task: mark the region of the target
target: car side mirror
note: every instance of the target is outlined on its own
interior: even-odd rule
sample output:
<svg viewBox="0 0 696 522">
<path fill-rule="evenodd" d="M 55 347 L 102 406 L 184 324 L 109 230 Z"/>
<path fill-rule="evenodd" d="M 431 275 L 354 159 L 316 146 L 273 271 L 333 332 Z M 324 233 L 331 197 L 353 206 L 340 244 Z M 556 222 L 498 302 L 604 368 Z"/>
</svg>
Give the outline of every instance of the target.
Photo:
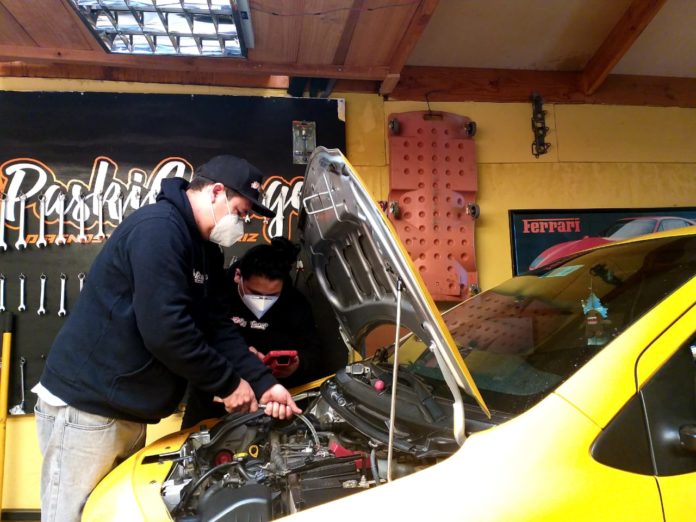
<svg viewBox="0 0 696 522">
<path fill-rule="evenodd" d="M 680 427 L 679 432 L 680 436 L 680 440 L 682 447 L 688 451 L 692 452 L 696 452 L 696 425 L 691 424 L 689 425 L 685 425 Z"/>
</svg>

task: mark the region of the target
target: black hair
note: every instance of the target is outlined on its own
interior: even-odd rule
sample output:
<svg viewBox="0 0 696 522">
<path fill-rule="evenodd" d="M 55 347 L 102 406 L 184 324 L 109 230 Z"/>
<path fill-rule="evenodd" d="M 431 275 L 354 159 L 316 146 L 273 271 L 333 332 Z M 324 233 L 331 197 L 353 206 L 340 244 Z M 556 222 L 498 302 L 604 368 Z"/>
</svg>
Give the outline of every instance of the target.
<svg viewBox="0 0 696 522">
<path fill-rule="evenodd" d="M 247 279 L 253 276 L 261 276 L 271 280 L 285 279 L 289 277 L 289 273 L 297 259 L 300 249 L 299 245 L 295 244 L 283 237 L 272 238 L 270 245 L 266 244 L 256 246 L 247 251 L 242 258 L 237 261 L 234 266 L 239 269 L 243 278 Z"/>
<path fill-rule="evenodd" d="M 217 182 L 196 173 L 193 177 L 189 184 L 188 189 L 195 191 L 201 191 L 206 187 Z M 226 197 L 230 199 L 240 194 L 234 190 L 227 187 L 223 185 L 225 187 Z"/>
</svg>

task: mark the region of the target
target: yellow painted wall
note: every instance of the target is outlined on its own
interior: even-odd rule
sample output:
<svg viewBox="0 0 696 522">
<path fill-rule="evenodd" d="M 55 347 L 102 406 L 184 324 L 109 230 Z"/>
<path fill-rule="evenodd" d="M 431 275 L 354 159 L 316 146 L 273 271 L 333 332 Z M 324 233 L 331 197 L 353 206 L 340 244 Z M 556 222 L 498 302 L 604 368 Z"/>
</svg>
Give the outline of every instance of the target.
<svg viewBox="0 0 696 522">
<path fill-rule="evenodd" d="M 476 147 L 479 183 L 478 202 L 482 214 L 476 224 L 476 247 L 480 284 L 485 290 L 512 276 L 508 209 L 611 208 L 688 206 L 696 207 L 696 109 L 586 105 L 548 105 L 546 119 L 549 130 L 546 141 L 552 144 L 549 153 L 537 159 L 531 154 L 531 104 L 451 103 L 431 103 L 432 110 L 465 115 L 477 122 Z M 390 114 L 427 109 L 424 102 L 385 102 L 385 126 Z"/>
<path fill-rule="evenodd" d="M 478 202 L 483 213 L 476 226 L 477 257 L 481 287 L 488 288 L 512 275 L 508 218 L 508 209 L 643 207 L 656 206 L 696 206 L 696 109 L 570 105 L 547 105 L 548 140 L 552 145 L 549 153 L 536 160 L 531 154 L 531 108 L 527 104 L 461 103 L 431 103 L 432 109 L 470 116 L 478 125 L 476 140 L 479 181 Z M 386 124 L 389 114 L 427 108 L 423 102 L 384 102 L 378 95 L 337 93 L 336 97 L 346 98 L 347 144 L 348 159 L 362 176 L 377 199 L 388 199 L 388 154 Z M 3 509 L 37 509 L 39 505 L 39 473 L 40 461 L 32 416 L 9 418 L 8 423 L 5 481 L 2 502 Z M 90 91 L 282 96 L 283 91 L 100 82 L 0 78 L 0 90 Z M 180 419 L 174 416 L 149 429 L 148 441 L 177 429 Z"/>
</svg>

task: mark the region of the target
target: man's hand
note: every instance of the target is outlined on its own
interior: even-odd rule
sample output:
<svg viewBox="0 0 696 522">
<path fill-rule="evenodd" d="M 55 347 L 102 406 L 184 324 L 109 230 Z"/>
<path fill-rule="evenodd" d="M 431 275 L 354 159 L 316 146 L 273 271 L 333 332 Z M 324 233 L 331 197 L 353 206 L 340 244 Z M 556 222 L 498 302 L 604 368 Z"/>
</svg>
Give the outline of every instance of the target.
<svg viewBox="0 0 696 522">
<path fill-rule="evenodd" d="M 258 404 L 253 391 L 247 380 L 240 379 L 240 383 L 233 393 L 224 398 L 215 397 L 213 401 L 223 403 L 226 411 L 229 412 L 254 412 L 258 410 Z"/>
<path fill-rule="evenodd" d="M 288 419 L 294 414 L 299 414 L 303 412 L 295 403 L 290 394 L 282 385 L 276 384 L 263 393 L 258 402 L 266 404 L 265 414 L 278 419 Z"/>
<path fill-rule="evenodd" d="M 263 362 L 265 357 L 265 354 L 259 351 L 254 347 L 253 346 L 249 346 L 248 348 L 250 352 L 254 354 Z"/>
</svg>

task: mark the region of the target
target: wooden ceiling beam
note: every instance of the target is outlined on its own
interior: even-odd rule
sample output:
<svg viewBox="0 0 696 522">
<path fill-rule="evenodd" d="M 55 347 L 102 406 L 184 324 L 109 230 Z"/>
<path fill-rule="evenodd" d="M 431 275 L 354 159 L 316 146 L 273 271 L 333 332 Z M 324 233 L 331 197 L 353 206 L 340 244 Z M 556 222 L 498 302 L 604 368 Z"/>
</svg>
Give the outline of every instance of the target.
<svg viewBox="0 0 696 522">
<path fill-rule="evenodd" d="M 392 73 L 399 73 L 405 65 L 407 60 L 421 37 L 440 0 L 422 0 L 413 16 L 408 26 L 404 32 L 400 42 L 391 58 L 390 65 Z"/>
<path fill-rule="evenodd" d="M 308 65 L 283 64 L 251 62 L 245 59 L 218 57 L 148 56 L 111 54 L 101 51 L 91 51 L 72 49 L 56 49 L 35 47 L 0 45 L 0 61 L 17 61 L 39 63 L 56 63 L 139 68 L 154 70 L 223 73 L 300 76 L 345 79 L 372 80 L 383 80 L 388 73 L 388 67 L 384 66 Z"/>
<path fill-rule="evenodd" d="M 430 101 L 516 102 L 529 102 L 531 94 L 537 92 L 549 103 L 579 103 L 679 107 L 696 107 L 696 78 L 684 78 L 614 75 L 609 75 L 601 89 L 590 96 L 583 91 L 580 73 L 540 71 L 407 66 L 402 70 L 400 82 L 388 96 L 388 100 L 409 100 L 425 101 L 427 95 Z"/>
<path fill-rule="evenodd" d="M 550 101 L 580 102 L 585 97 L 579 87 L 579 73 L 517 70 L 414 66 L 405 66 L 402 71 L 399 83 L 389 95 L 389 100 L 425 100 L 427 95 L 431 101 L 466 101 L 511 102 L 529 101 L 532 93 L 537 92 Z"/>
<path fill-rule="evenodd" d="M 388 97 L 389 101 L 406 100 L 425 101 L 426 93 L 430 101 L 519 102 L 528 103 L 531 92 L 539 92 L 547 103 L 577 103 L 696 108 L 696 79 L 684 78 L 613 75 L 608 76 L 601 90 L 590 96 L 584 94 L 580 86 L 579 73 L 560 73 L 525 71 L 415 67 L 403 68 L 403 80 Z M 98 80 L 147 83 L 278 89 L 287 90 L 288 76 L 230 73 L 219 73 L 154 70 L 69 64 L 0 63 L 0 77 L 15 77 Z M 338 80 L 333 92 L 377 93 L 379 81 Z"/>
<path fill-rule="evenodd" d="M 438 4 L 439 0 L 422 0 L 404 33 L 391 59 L 389 73 L 380 86 L 379 90 L 380 94 L 387 95 L 392 92 L 398 83 L 400 74 L 414 48 L 422 35 Z"/>
<path fill-rule="evenodd" d="M 187 85 L 201 85 L 219 87 L 232 87 L 288 90 L 289 76 L 275 75 L 270 76 L 215 73 L 189 73 L 181 71 L 153 71 L 141 69 L 67 64 L 30 64 L 18 62 L 0 62 L 0 77 L 35 78 L 108 81 Z M 369 93 L 376 93 L 379 85 L 378 81 L 346 80 L 339 80 L 335 83 L 334 92 Z"/>
<path fill-rule="evenodd" d="M 364 0 L 353 0 L 352 7 L 345 24 L 335 53 L 333 63 L 337 65 L 340 65 L 345 63 L 351 41 L 353 37 L 361 11 L 364 6 Z"/>
<path fill-rule="evenodd" d="M 381 83 L 379 87 L 379 94 L 384 96 L 392 92 L 399 82 L 401 76 L 397 73 L 390 73 Z"/>
<path fill-rule="evenodd" d="M 250 76 L 236 73 L 224 73 L 154 70 L 131 68 L 68 64 L 30 64 L 19 62 L 0 62 L 0 77 L 14 77 L 110 81 L 142 83 L 215 86 L 220 87 L 233 87 L 287 90 L 289 77 L 276 75 L 267 76 L 255 74 Z"/>
<path fill-rule="evenodd" d="M 615 66 L 623 57 L 666 2 L 668 0 L 634 0 L 593 56 L 588 62 L 581 76 L 583 90 L 586 95 L 591 95 L 596 92 Z"/>
</svg>

